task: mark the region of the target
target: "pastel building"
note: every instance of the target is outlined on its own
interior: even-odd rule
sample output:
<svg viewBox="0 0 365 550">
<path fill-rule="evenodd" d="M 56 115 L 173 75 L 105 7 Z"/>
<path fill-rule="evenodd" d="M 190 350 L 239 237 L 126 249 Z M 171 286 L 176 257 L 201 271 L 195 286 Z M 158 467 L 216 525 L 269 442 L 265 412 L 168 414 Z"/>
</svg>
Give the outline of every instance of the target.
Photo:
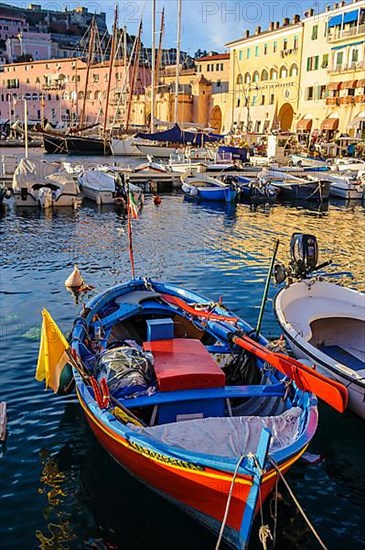
<svg viewBox="0 0 365 550">
<path fill-rule="evenodd" d="M 279 22 L 271 22 L 268 30 L 264 31 L 258 26 L 253 36 L 247 29 L 245 36 L 227 44 L 231 56 L 229 86 L 229 97 L 230 107 L 227 111 L 225 127 L 235 130 L 251 132 L 265 132 L 273 130 L 287 131 L 291 129 L 297 115 L 300 92 L 300 70 L 303 42 L 303 28 L 299 15 L 295 15 L 293 19 L 285 18 L 281 26 Z"/>
<path fill-rule="evenodd" d="M 42 61 L 35 61 L 5 65 L 0 75 L 1 84 L 0 95 L 0 119 L 13 121 L 24 121 L 24 99 L 28 105 L 28 114 L 30 122 L 39 122 L 46 119 L 54 125 L 65 125 L 78 120 L 85 101 L 85 124 L 92 124 L 103 121 L 105 112 L 109 74 L 109 62 L 91 65 L 89 83 L 85 96 L 87 65 L 82 59 L 75 58 L 62 60 L 58 59 Z M 112 72 L 108 116 L 108 124 L 118 119 L 120 123 L 125 115 L 126 102 L 124 66 L 119 62 Z M 150 85 L 150 70 L 144 66 L 140 66 L 134 89 L 137 98 L 144 93 L 145 88 Z M 131 73 L 128 78 L 133 78 Z"/>
<path fill-rule="evenodd" d="M 24 17 L 16 17 L 4 15 L 0 15 L 0 40 L 6 41 L 8 38 L 17 36 L 20 32 L 21 33 L 29 32 L 29 25 Z"/>
<path fill-rule="evenodd" d="M 360 135 L 365 129 L 365 0 L 360 0 L 347 4 L 343 2 L 328 8 L 326 12 L 319 14 L 310 13 L 303 21 L 303 53 L 301 65 L 301 92 L 298 111 L 299 117 L 296 127 L 299 133 L 310 135 L 314 131 L 322 134 L 327 138 L 333 137 L 336 132 Z"/>
</svg>

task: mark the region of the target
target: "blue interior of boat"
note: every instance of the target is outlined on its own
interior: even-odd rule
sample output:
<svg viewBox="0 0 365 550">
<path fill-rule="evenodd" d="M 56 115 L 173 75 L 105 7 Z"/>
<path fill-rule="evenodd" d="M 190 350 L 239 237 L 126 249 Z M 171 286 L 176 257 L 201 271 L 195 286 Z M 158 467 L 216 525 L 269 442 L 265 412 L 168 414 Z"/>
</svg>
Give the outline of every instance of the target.
<svg viewBox="0 0 365 550">
<path fill-rule="evenodd" d="M 318 347 L 322 352 L 326 354 L 332 358 L 347 366 L 356 371 L 361 370 L 365 368 L 365 363 L 345 350 L 339 346 L 335 345 L 329 346 L 322 345 Z"/>
</svg>

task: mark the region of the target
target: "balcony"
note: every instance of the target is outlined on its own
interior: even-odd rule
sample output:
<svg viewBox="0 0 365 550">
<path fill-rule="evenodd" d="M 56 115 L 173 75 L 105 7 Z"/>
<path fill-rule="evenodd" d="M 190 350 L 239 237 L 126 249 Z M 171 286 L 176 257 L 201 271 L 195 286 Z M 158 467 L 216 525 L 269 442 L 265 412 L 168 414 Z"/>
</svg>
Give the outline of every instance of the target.
<svg viewBox="0 0 365 550">
<path fill-rule="evenodd" d="M 358 27 L 354 27 L 347 29 L 342 29 L 342 30 L 337 27 L 334 28 L 332 32 L 327 35 L 327 42 L 331 42 L 331 43 L 339 41 L 344 39 L 353 37 L 365 34 L 365 24 L 363 24 Z"/>
<path fill-rule="evenodd" d="M 298 50 L 298 48 L 293 48 L 291 49 L 281 50 L 280 54 L 282 59 L 288 56 L 293 54 L 297 54 Z"/>
<path fill-rule="evenodd" d="M 347 72 L 361 71 L 365 70 L 365 62 L 353 62 L 346 64 L 342 64 L 336 65 L 328 69 L 329 74 L 334 74 L 338 73 Z"/>
<path fill-rule="evenodd" d="M 341 98 L 335 97 L 327 97 L 326 100 L 326 105 L 337 106 L 339 105 L 339 99 Z"/>
<path fill-rule="evenodd" d="M 339 98 L 339 101 L 340 105 L 346 105 L 353 104 L 354 102 L 354 96 L 345 96 L 347 97 L 343 97 Z"/>
<path fill-rule="evenodd" d="M 365 94 L 360 95 L 354 97 L 354 102 L 357 104 L 361 103 L 365 103 Z"/>
<path fill-rule="evenodd" d="M 43 85 L 43 90 L 48 91 L 55 90 L 55 91 L 59 90 L 63 90 L 67 87 L 66 86 L 64 83 L 58 82 L 51 82 Z"/>
</svg>

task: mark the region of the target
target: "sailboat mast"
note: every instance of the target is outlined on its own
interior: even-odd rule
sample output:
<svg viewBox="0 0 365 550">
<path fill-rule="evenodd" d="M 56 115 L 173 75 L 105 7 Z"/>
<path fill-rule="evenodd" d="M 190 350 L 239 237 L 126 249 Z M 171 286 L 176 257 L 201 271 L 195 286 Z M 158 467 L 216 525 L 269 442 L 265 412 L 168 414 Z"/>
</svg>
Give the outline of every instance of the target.
<svg viewBox="0 0 365 550">
<path fill-rule="evenodd" d="M 178 96 L 179 80 L 180 58 L 181 36 L 181 26 L 182 4 L 182 0 L 178 0 L 178 12 L 177 35 L 177 39 L 176 62 L 176 70 L 175 93 L 174 117 L 175 124 L 178 120 Z"/>
<path fill-rule="evenodd" d="M 156 0 L 152 0 L 152 59 L 151 66 L 152 64 L 151 71 L 151 121 L 150 125 L 151 133 L 154 133 L 154 126 L 155 104 L 155 82 L 156 58 L 155 60 L 156 55 L 155 40 L 156 31 L 155 27 L 156 19 Z"/>
<path fill-rule="evenodd" d="M 139 57 L 141 41 L 142 20 L 139 27 L 135 50 L 134 57 L 134 61 L 131 80 L 130 83 L 129 95 L 128 100 L 126 116 L 125 125 L 125 129 L 127 132 L 129 125 L 129 119 L 131 110 L 133 93 L 134 91 L 135 82 L 137 74 L 137 70 L 139 66 Z"/>
<path fill-rule="evenodd" d="M 88 58 L 86 76 L 85 81 L 85 85 L 83 103 L 82 109 L 80 117 L 80 128 L 83 128 L 84 124 L 86 107 L 87 92 L 89 83 L 90 72 L 90 68 L 93 58 L 94 51 L 95 33 L 95 19 L 92 20 L 91 28 L 89 44 Z"/>
<path fill-rule="evenodd" d="M 162 56 L 162 46 L 164 30 L 165 25 L 164 20 L 164 9 L 163 7 L 161 15 L 160 32 L 158 49 L 156 62 L 155 77 L 155 82 L 158 88 L 159 73 L 161 64 Z"/>
<path fill-rule="evenodd" d="M 118 5 L 116 5 L 115 10 L 115 14 L 113 28 L 113 35 L 112 39 L 110 57 L 110 61 L 107 90 L 105 108 L 104 125 L 104 129 L 103 134 L 104 140 L 106 139 L 108 118 L 109 102 L 111 85 L 112 75 L 114 64 L 115 52 L 117 39 L 118 29 Z"/>
</svg>

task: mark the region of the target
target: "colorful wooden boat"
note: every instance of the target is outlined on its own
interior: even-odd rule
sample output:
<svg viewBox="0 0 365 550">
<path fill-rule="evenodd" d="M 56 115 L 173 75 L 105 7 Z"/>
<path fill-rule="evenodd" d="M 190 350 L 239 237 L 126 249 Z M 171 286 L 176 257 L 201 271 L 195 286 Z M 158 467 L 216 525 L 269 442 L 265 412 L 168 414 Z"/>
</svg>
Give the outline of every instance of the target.
<svg viewBox="0 0 365 550">
<path fill-rule="evenodd" d="M 295 378 L 301 367 L 300 363 L 290 364 L 290 358 L 268 351 L 267 342 L 261 335 L 255 341 L 245 337 L 253 328 L 220 303 L 212 303 L 206 298 L 173 285 L 136 277 L 128 282 L 115 286 L 93 298 L 75 321 L 70 344 L 79 367 L 74 368 L 77 395 L 90 427 L 103 447 L 120 465 L 141 481 L 211 529 L 235 548 L 246 548 L 254 517 L 275 487 L 279 469 L 283 474 L 298 460 L 315 434 L 318 418 L 316 397 L 304 389 L 310 389 L 311 381 L 321 376 L 308 369 Z M 288 368 L 296 381 L 291 381 L 283 374 Z"/>
</svg>

